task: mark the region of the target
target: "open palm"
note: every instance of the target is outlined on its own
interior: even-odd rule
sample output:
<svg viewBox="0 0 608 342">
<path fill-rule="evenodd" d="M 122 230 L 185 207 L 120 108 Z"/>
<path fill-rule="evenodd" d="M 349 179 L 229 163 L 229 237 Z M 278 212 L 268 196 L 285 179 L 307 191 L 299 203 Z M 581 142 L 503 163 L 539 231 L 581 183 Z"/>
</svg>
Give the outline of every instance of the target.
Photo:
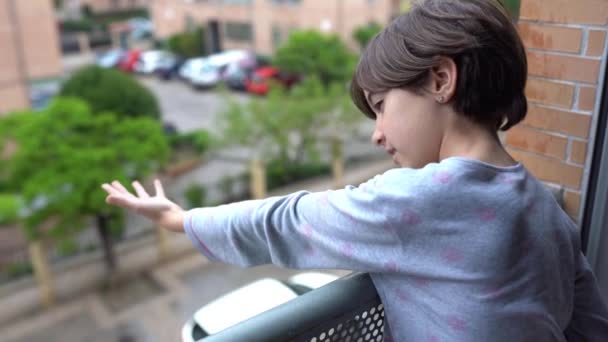
<svg viewBox="0 0 608 342">
<path fill-rule="evenodd" d="M 102 184 L 102 188 L 107 192 L 106 203 L 127 209 L 146 217 L 160 225 L 174 231 L 182 231 L 183 217 L 183 211 L 178 205 L 171 201 L 166 197 L 160 180 L 154 180 L 155 196 L 150 196 L 140 183 L 137 181 L 132 182 L 136 195 L 133 194 L 117 181 Z"/>
</svg>

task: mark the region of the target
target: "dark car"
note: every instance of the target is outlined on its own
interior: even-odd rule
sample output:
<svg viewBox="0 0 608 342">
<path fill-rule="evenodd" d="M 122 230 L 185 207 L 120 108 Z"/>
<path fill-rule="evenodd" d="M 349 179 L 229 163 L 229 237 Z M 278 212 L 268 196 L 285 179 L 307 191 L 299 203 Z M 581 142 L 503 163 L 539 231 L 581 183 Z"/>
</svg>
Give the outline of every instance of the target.
<svg viewBox="0 0 608 342">
<path fill-rule="evenodd" d="M 156 69 L 156 73 L 160 80 L 170 80 L 178 76 L 179 70 L 185 61 L 186 59 L 182 57 L 177 56 L 174 58 L 170 59 L 165 62 L 161 66 Z"/>
</svg>

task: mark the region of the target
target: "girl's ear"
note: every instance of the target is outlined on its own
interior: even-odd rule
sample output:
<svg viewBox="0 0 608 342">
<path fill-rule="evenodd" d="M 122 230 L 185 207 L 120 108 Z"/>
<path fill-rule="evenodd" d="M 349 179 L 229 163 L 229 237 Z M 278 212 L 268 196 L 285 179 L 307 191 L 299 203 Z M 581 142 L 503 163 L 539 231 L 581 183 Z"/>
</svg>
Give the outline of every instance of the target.
<svg viewBox="0 0 608 342">
<path fill-rule="evenodd" d="M 431 85 L 430 89 L 437 102 L 444 103 L 449 102 L 455 94 L 457 81 L 457 67 L 453 59 L 446 57 L 442 57 L 439 64 L 431 69 L 430 76 Z"/>
</svg>

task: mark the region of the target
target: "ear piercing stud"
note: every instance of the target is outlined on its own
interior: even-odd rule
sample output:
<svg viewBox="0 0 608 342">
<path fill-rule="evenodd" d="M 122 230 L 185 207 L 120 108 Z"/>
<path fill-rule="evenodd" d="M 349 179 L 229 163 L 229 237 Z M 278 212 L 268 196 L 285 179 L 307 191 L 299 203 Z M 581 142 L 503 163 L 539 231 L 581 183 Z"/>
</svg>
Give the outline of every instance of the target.
<svg viewBox="0 0 608 342">
<path fill-rule="evenodd" d="M 443 103 L 444 101 L 444 96 L 438 96 L 436 100 L 438 101 L 436 102 Z"/>
</svg>

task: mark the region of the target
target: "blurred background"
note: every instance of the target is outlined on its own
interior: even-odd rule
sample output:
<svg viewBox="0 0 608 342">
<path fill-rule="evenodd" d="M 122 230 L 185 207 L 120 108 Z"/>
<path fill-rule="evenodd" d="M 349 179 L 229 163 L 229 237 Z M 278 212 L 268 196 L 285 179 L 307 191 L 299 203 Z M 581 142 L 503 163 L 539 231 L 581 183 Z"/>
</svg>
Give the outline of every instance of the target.
<svg viewBox="0 0 608 342">
<path fill-rule="evenodd" d="M 394 166 L 382 151 L 368 142 L 374 124 L 355 109 L 349 98 L 349 82 L 362 49 L 389 22 L 412 6 L 407 0 L 0 0 L 0 332 L 0 341 L 189 341 L 184 324 L 200 309 L 218 297 L 261 278 L 272 278 L 293 289 L 288 279 L 299 272 L 268 266 L 245 269 L 210 263 L 193 249 L 184 236 L 168 233 L 145 220 L 107 206 L 99 184 L 115 179 L 127 184 L 137 178 L 149 185 L 152 179 L 161 178 L 169 197 L 187 209 L 287 193 L 302 189 L 314 191 L 356 185 Z M 524 124 L 501 136 L 512 154 L 548 185 L 569 215 L 580 224 L 590 223 L 599 166 L 603 142 L 593 138 L 605 132 L 602 104 L 608 7 L 604 1 L 507 0 L 503 2 L 516 22 L 528 51 L 530 78 L 527 93 L 531 110 Z M 347 273 L 342 269 L 323 272 L 336 277 Z"/>
</svg>

